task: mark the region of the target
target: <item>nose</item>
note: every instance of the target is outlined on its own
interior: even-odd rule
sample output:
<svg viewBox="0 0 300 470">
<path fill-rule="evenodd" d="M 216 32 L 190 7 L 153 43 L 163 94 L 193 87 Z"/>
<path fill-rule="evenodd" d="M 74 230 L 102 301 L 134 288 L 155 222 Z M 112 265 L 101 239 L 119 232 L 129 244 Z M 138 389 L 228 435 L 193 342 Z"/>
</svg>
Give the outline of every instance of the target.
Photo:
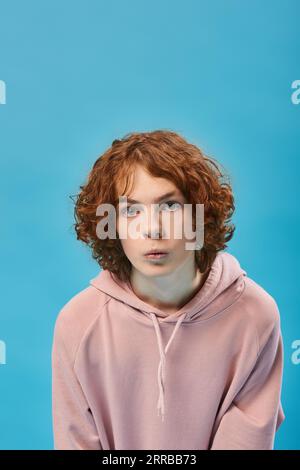
<svg viewBox="0 0 300 470">
<path fill-rule="evenodd" d="M 154 207 L 150 207 L 150 211 L 145 211 L 142 224 L 142 232 L 143 238 L 151 238 L 158 239 L 162 238 L 163 229 L 162 226 L 161 215 L 159 211 L 156 211 Z"/>
</svg>

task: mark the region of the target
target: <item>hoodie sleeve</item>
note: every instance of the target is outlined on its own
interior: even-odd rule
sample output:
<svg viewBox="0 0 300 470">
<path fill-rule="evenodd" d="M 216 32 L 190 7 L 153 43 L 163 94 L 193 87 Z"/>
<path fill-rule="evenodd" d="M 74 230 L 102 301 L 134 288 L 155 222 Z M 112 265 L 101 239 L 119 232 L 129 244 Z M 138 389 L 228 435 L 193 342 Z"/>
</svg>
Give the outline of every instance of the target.
<svg viewBox="0 0 300 470">
<path fill-rule="evenodd" d="M 271 332 L 265 344 L 260 350 L 255 364 L 246 381 L 225 413 L 222 418 L 216 432 L 211 446 L 211 450 L 225 449 L 244 450 L 272 450 L 274 443 L 275 433 L 285 418 L 280 397 L 282 383 L 283 361 L 283 344 L 280 329 L 280 322 L 278 317 L 276 323 Z"/>
<path fill-rule="evenodd" d="M 72 358 L 71 348 L 66 346 L 66 341 L 63 337 L 60 321 L 56 321 L 52 350 L 52 410 L 54 445 L 54 450 L 102 450 L 94 419 L 86 398 L 77 377 L 73 367 L 74 361 Z"/>
</svg>

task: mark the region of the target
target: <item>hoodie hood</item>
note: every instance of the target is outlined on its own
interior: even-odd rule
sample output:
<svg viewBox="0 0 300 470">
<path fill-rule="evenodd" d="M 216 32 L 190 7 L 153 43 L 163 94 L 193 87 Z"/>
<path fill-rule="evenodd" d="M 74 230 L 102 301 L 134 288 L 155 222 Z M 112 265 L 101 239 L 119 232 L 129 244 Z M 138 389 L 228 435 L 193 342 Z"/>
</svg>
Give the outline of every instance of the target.
<svg viewBox="0 0 300 470">
<path fill-rule="evenodd" d="M 152 322 L 155 331 L 160 357 L 157 374 L 159 394 L 157 406 L 158 411 L 163 421 L 165 412 L 164 391 L 166 358 L 167 352 L 182 322 L 189 322 L 202 321 L 220 313 L 235 302 L 241 294 L 245 285 L 244 277 L 248 273 L 242 269 L 237 259 L 232 255 L 226 252 L 218 252 L 209 272 L 207 279 L 199 291 L 183 306 L 176 313 L 170 314 L 147 303 L 140 299 L 133 291 L 130 284 L 119 280 L 113 273 L 108 270 L 103 270 L 94 278 L 90 280 L 90 284 L 118 302 L 124 303 L 143 314 L 148 320 Z M 168 342 L 164 348 L 162 338 L 160 328 L 160 323 L 175 323 L 175 326 Z"/>
</svg>

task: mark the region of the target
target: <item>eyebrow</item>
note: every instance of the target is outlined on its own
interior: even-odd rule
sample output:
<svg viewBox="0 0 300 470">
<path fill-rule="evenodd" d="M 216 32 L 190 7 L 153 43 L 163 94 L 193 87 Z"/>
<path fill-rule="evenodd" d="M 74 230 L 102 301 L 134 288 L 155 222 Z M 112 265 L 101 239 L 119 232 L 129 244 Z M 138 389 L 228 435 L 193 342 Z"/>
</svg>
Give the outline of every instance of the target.
<svg viewBox="0 0 300 470">
<path fill-rule="evenodd" d="M 178 195 L 177 191 L 170 191 L 153 200 L 154 203 L 157 203 L 167 198 L 175 196 L 182 197 Z M 127 202 L 129 203 L 138 204 L 142 204 L 142 202 L 134 200 L 134 199 L 127 197 Z"/>
</svg>

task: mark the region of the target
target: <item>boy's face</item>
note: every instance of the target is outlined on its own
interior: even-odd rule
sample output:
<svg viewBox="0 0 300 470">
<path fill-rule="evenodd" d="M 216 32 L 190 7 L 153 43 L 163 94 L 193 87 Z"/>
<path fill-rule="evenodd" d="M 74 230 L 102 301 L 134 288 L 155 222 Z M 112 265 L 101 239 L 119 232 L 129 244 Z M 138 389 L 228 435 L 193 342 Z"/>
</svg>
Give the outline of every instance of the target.
<svg viewBox="0 0 300 470">
<path fill-rule="evenodd" d="M 120 208 L 117 208 L 117 231 L 122 233 L 122 237 L 127 236 L 120 239 L 123 249 L 133 268 L 146 276 L 161 276 L 173 273 L 188 264 L 193 265 L 195 258 L 195 250 L 186 250 L 185 243 L 194 241 L 186 238 L 183 226 L 184 220 L 192 230 L 191 220 L 192 214 L 183 205 L 189 203 L 178 188 L 169 180 L 151 175 L 141 166 L 137 164 L 134 176 L 134 183 L 131 193 L 127 197 L 127 202 L 120 203 Z M 153 249 L 167 251 L 167 255 L 160 259 L 150 259 L 145 256 L 146 252 Z M 129 233 L 129 229 L 131 224 L 138 228 L 139 238 L 133 239 Z M 175 192 L 172 196 L 161 199 L 163 195 L 170 192 Z M 135 204 L 128 199 L 137 201 Z M 174 237 L 179 233 L 180 238 Z M 152 203 L 152 217 L 151 221 L 151 207 Z M 153 203 L 159 204 L 156 208 Z M 164 233 L 167 238 L 162 238 Z"/>
</svg>

